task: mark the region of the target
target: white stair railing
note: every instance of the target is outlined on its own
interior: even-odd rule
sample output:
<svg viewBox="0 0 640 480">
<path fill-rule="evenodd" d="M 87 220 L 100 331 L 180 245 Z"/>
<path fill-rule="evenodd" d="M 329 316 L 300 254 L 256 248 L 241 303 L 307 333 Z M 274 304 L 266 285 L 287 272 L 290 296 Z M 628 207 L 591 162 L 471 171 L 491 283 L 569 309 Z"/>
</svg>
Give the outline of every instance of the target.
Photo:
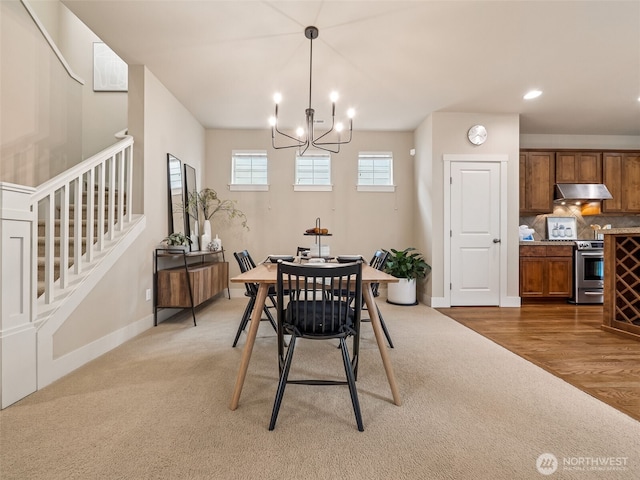
<svg viewBox="0 0 640 480">
<path fill-rule="evenodd" d="M 31 210 L 36 213 L 37 219 L 32 238 L 32 291 L 42 295 L 40 304 L 49 305 L 64 294 L 69 285 L 72 274 L 78 275 L 83 271 L 83 267 L 93 261 L 98 253 L 104 250 L 106 241 L 113 240 L 115 232 L 120 232 L 132 218 L 132 179 L 133 137 L 126 136 L 117 143 L 39 186 L 31 198 Z M 40 268 L 44 267 L 44 280 L 38 283 L 38 264 L 40 260 Z M 73 219 L 73 233 L 70 233 L 70 219 Z M 54 278 L 56 269 L 59 273 L 59 279 Z"/>
</svg>

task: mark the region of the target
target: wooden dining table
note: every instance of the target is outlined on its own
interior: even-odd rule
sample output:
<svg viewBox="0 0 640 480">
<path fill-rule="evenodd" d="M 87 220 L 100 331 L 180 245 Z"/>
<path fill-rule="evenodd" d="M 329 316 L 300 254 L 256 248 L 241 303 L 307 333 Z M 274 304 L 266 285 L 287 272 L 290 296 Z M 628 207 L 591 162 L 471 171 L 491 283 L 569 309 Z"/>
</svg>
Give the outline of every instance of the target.
<svg viewBox="0 0 640 480">
<path fill-rule="evenodd" d="M 231 411 L 237 409 L 255 341 L 263 310 L 270 286 L 277 285 L 277 264 L 266 261 L 258 265 L 254 268 L 230 279 L 234 283 L 254 283 L 258 284 L 257 298 L 253 309 L 250 323 L 230 406 Z M 385 342 L 385 339 L 371 286 L 372 283 L 386 283 L 399 282 L 397 278 L 363 263 L 362 274 L 362 287 L 363 295 L 382 361 L 391 390 L 394 404 L 400 406 L 401 402 L 399 391 Z"/>
</svg>

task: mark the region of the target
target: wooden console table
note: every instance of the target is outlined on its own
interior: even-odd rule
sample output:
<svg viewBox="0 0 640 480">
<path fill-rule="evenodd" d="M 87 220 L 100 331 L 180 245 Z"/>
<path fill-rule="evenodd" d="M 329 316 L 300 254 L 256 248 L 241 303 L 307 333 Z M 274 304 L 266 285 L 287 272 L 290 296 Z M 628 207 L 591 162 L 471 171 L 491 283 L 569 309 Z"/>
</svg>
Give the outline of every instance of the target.
<svg viewBox="0 0 640 480">
<path fill-rule="evenodd" d="M 640 227 L 622 228 L 600 231 L 604 234 L 604 285 L 603 330 L 621 334 L 640 340 Z"/>
<path fill-rule="evenodd" d="M 157 314 L 159 308 L 191 308 L 194 324 L 196 325 L 195 307 L 206 301 L 226 289 L 230 299 L 229 280 L 229 266 L 224 257 L 224 250 L 216 251 L 205 251 L 189 252 L 173 248 L 157 248 L 154 252 L 154 326 L 157 326 Z M 178 265 L 163 268 L 158 265 L 160 258 L 170 259 L 172 257 L 179 261 Z M 222 261 L 217 261 L 212 258 L 222 256 Z M 189 262 L 195 258 L 196 262 Z M 207 257 L 210 261 L 204 261 Z"/>
</svg>

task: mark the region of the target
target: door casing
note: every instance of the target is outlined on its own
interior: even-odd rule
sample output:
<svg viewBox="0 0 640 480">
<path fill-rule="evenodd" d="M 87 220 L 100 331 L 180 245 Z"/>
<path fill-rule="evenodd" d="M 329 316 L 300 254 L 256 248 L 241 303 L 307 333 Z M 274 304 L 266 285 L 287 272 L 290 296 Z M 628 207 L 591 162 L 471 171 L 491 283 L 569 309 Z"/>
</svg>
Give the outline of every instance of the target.
<svg viewBox="0 0 640 480">
<path fill-rule="evenodd" d="M 443 172 L 443 228 L 444 266 L 443 277 L 444 287 L 443 306 L 451 307 L 451 292 L 450 287 L 452 279 L 451 274 L 451 239 L 450 235 L 451 227 L 451 186 L 450 182 L 452 165 L 453 162 L 462 162 L 470 164 L 484 162 L 500 163 L 500 204 L 499 208 L 500 228 L 499 237 L 502 243 L 500 248 L 499 287 L 499 306 L 510 306 L 507 294 L 507 211 L 505 199 L 507 198 L 507 176 L 508 154 L 489 154 L 485 155 L 465 154 L 443 154 L 443 161 L 444 165 Z"/>
</svg>

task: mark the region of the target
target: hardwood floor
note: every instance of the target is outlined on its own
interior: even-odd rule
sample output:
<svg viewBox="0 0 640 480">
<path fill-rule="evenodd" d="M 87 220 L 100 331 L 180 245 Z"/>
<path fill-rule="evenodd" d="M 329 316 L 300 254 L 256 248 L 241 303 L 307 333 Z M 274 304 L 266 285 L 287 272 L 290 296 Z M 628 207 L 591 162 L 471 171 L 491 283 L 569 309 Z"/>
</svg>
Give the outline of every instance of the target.
<svg viewBox="0 0 640 480">
<path fill-rule="evenodd" d="M 560 304 L 542 305 L 533 304 L 515 308 L 481 307 L 462 307 L 442 308 L 437 310 L 507 349 L 544 369 L 598 399 L 640 421 L 640 341 L 601 331 L 602 317 L 602 306 Z"/>
</svg>

